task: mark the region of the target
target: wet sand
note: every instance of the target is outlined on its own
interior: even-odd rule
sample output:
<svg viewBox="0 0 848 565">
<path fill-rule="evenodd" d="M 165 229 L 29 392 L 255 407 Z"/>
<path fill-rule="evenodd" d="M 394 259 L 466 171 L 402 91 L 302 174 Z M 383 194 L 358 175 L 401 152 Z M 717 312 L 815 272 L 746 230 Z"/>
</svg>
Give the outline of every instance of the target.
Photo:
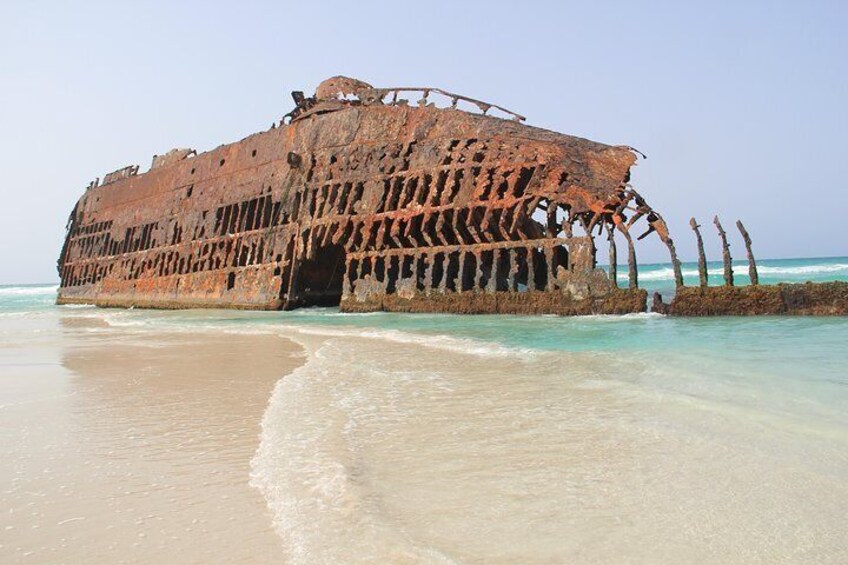
<svg viewBox="0 0 848 565">
<path fill-rule="evenodd" d="M 24 300 L 12 291 L 0 315 L 0 563 L 493 563 L 847 563 L 848 555 L 843 526 L 848 493 L 846 384 L 848 325 L 839 319 L 665 319 L 654 315 L 586 318 L 347 315 L 324 309 L 288 313 L 114 310 L 52 306 L 50 295 Z"/>
<path fill-rule="evenodd" d="M 292 342 L 275 336 L 190 333 L 159 334 L 110 328 L 96 318 L 60 319 L 60 328 L 38 328 L 58 321 L 20 321 L 21 332 L 0 345 L 0 438 L 5 451 L 0 468 L 0 516 L 0 562 L 181 562 L 279 562 L 285 558 L 263 496 L 250 485 L 250 462 L 259 442 L 260 422 L 275 383 L 303 362 L 302 349 Z"/>
</svg>

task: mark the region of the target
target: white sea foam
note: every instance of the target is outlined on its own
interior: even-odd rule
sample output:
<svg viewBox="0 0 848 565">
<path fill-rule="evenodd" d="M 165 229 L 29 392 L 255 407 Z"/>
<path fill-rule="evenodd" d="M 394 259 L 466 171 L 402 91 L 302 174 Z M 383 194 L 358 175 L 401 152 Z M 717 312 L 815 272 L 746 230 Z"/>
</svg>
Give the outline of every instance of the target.
<svg viewBox="0 0 848 565">
<path fill-rule="evenodd" d="M 594 321 L 611 322 L 632 321 L 658 319 L 663 319 L 666 317 L 661 314 L 652 312 L 634 312 L 626 314 L 594 314 L 581 316 L 567 319 L 570 321 Z M 554 316 L 559 319 L 563 317 Z"/>
<path fill-rule="evenodd" d="M 640 280 L 645 281 L 674 280 L 674 272 L 671 267 L 653 270 L 643 269 L 638 274 Z M 697 270 L 683 270 L 682 272 L 684 276 L 698 276 Z M 623 280 L 626 279 L 627 274 L 619 272 L 619 280 Z"/>
<path fill-rule="evenodd" d="M 47 286 L 0 286 L 0 296 L 25 296 L 48 295 L 55 294 L 58 289 L 58 285 L 51 285 Z"/>
<path fill-rule="evenodd" d="M 156 320 L 140 318 L 129 318 L 127 314 L 119 313 L 109 313 L 102 316 L 104 320 L 111 326 L 115 327 L 136 328 L 142 328 L 151 327 L 157 325 Z M 188 331 L 192 331 L 192 328 L 187 326 L 183 326 L 184 329 Z M 178 332 L 181 328 L 178 327 L 173 329 Z"/>
<path fill-rule="evenodd" d="M 374 377 L 374 364 L 363 364 L 352 344 L 340 345 L 332 338 L 312 351 L 306 364 L 277 383 L 262 422 L 260 445 L 251 463 L 251 485 L 262 492 L 272 513 L 275 529 L 281 537 L 292 563 L 346 563 L 354 555 L 357 562 L 426 563 L 455 563 L 448 556 L 434 548 L 420 545 L 384 512 L 364 479 L 356 444 L 351 435 L 356 426 L 354 420 L 363 414 L 358 404 L 374 404 L 363 390 Z M 362 383 L 362 387 L 347 385 L 352 379 Z"/>
<path fill-rule="evenodd" d="M 845 493 L 842 471 L 844 434 L 831 436 L 791 428 L 769 418 L 754 418 L 758 424 L 794 431 L 763 440 L 761 429 L 743 425 L 761 410 L 762 395 L 745 407 L 723 407 L 724 400 L 744 398 L 737 380 L 681 371 L 681 358 L 662 371 L 653 355 L 597 359 L 590 354 L 542 353 L 533 363 L 487 355 L 469 364 L 437 335 L 411 339 L 405 332 L 379 331 L 369 341 L 358 338 L 371 329 L 286 327 L 282 330 L 303 339 L 311 350 L 306 365 L 278 381 L 264 416 L 259 447 L 251 463 L 251 484 L 263 493 L 292 563 L 380 562 L 395 563 L 506 562 L 588 562 L 612 562 L 623 554 L 636 554 L 640 561 L 681 562 L 694 555 L 697 561 L 757 561 L 776 552 L 790 556 L 801 541 L 820 534 L 835 557 L 844 545 L 834 518 L 842 512 Z M 805 517 L 804 528 L 773 536 L 788 506 Z M 804 455 L 812 440 L 833 470 Z M 703 495 L 688 506 L 678 502 L 694 488 Z M 799 488 L 793 474 L 802 469 L 809 481 Z M 614 535 L 598 537 L 605 527 Z"/>
<path fill-rule="evenodd" d="M 176 333 L 221 332 L 252 335 L 273 333 L 303 343 L 298 336 L 325 338 L 348 338 L 363 339 L 416 346 L 449 352 L 489 358 L 514 358 L 529 359 L 538 352 L 529 348 L 513 347 L 491 342 L 470 338 L 455 337 L 443 334 L 430 334 L 392 329 L 383 329 L 372 327 L 310 325 L 306 323 L 265 323 L 253 325 L 233 325 L 219 322 L 207 323 L 175 323 L 167 318 L 156 318 L 146 314 L 141 315 L 127 311 L 105 311 L 96 315 L 112 327 L 138 330 L 165 331 Z"/>
<path fill-rule="evenodd" d="M 534 350 L 530 349 L 504 346 L 499 344 L 466 338 L 459 338 L 441 334 L 432 335 L 389 329 L 388 330 L 373 328 L 345 327 L 291 326 L 286 326 L 289 330 L 305 335 L 328 337 L 340 337 L 363 338 L 388 341 L 393 343 L 413 345 L 456 353 L 467 354 L 484 357 L 503 357 L 514 358 L 519 356 L 525 358 L 534 354 Z"/>
<path fill-rule="evenodd" d="M 791 266 L 773 266 L 758 264 L 757 269 L 759 274 L 774 277 L 789 277 L 844 274 L 848 275 L 848 264 L 836 263 L 832 264 L 822 264 Z M 661 268 L 645 268 L 639 272 L 639 279 L 643 281 L 651 281 L 674 280 L 674 271 L 670 266 Z M 736 263 L 732 266 L 736 272 L 743 275 L 747 273 L 747 264 Z M 697 269 L 682 269 L 683 277 L 698 277 Z M 708 274 L 712 276 L 723 276 L 723 268 L 708 268 Z M 626 279 L 626 272 L 619 271 L 619 279 Z"/>
<path fill-rule="evenodd" d="M 28 318 L 38 315 L 30 311 L 22 311 L 18 312 L 0 312 L 0 319 L 5 319 Z"/>
<path fill-rule="evenodd" d="M 759 273 L 773 275 L 795 275 L 818 274 L 825 274 L 843 272 L 848 272 L 848 264 L 822 264 L 820 265 L 806 265 L 790 267 L 777 267 L 765 265 L 758 265 L 757 269 Z"/>
</svg>

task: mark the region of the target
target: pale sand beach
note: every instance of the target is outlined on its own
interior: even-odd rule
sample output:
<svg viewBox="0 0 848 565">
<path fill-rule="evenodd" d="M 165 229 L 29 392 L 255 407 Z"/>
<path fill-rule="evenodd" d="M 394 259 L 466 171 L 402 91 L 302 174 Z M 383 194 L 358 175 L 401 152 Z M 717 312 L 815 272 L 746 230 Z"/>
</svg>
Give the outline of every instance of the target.
<svg viewBox="0 0 848 565">
<path fill-rule="evenodd" d="M 376 314 L 348 316 L 330 308 L 283 312 L 117 310 L 53 305 L 55 286 L 0 288 L 0 563 L 343 563 L 472 564 L 845 563 L 848 555 L 843 526 L 848 494 L 848 414 L 845 410 L 848 324 L 837 318 L 672 319 L 650 314 L 577 318 Z"/>
<path fill-rule="evenodd" d="M 247 336 L 197 333 L 143 334 L 112 328 L 97 318 L 61 318 L 59 331 L 38 324 L 54 324 L 55 320 L 15 320 L 21 339 L 6 334 L 0 346 L 3 401 L 0 411 L 0 434 L 4 451 L 0 474 L 2 519 L 0 523 L 0 562 L 115 563 L 281 562 L 283 551 L 262 495 L 249 486 L 250 462 L 259 442 L 260 422 L 275 382 L 303 362 L 300 347 L 285 339 L 267 335 Z"/>
</svg>

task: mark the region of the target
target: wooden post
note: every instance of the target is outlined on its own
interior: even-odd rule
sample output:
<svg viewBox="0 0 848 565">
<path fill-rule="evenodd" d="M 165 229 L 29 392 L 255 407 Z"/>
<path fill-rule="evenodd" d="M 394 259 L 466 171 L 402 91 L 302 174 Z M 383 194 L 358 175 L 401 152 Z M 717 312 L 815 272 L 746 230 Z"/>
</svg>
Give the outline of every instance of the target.
<svg viewBox="0 0 848 565">
<path fill-rule="evenodd" d="M 758 285 L 758 274 L 754 256 L 752 250 L 750 237 L 741 220 L 737 220 L 736 225 L 743 237 L 745 243 L 748 261 L 749 263 L 749 274 L 751 285 Z"/>
<path fill-rule="evenodd" d="M 719 220 L 718 216 L 714 216 L 714 222 L 721 238 L 723 251 L 724 277 L 726 287 L 727 286 L 733 286 L 734 282 L 733 279 L 732 260 L 726 234 Z"/>
<path fill-rule="evenodd" d="M 707 264 L 704 249 L 703 240 L 699 230 L 700 226 L 696 221 L 694 217 L 692 217 L 689 224 L 695 233 L 698 253 L 698 268 L 700 284 L 701 287 L 708 287 L 708 277 Z"/>
</svg>

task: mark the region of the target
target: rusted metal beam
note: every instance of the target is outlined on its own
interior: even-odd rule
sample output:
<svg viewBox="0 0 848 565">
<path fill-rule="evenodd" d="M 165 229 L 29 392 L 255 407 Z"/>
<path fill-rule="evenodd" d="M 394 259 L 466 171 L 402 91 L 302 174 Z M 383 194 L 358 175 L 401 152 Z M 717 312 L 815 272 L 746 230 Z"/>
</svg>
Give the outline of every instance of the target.
<svg viewBox="0 0 848 565">
<path fill-rule="evenodd" d="M 187 306 L 229 306 L 243 308 L 289 308 L 331 300 L 347 312 L 374 309 L 498 312 L 578 313 L 638 311 L 646 294 L 638 289 L 638 269 L 631 227 L 640 222 L 662 238 L 679 273 L 675 249 L 663 220 L 629 184 L 629 170 L 636 157 L 627 146 L 608 146 L 482 115 L 439 108 L 430 103 L 436 93 L 446 96 L 453 106 L 468 101 L 485 113 L 505 108 L 431 87 L 422 88 L 418 106 L 399 100 L 404 89 L 377 89 L 354 79 L 335 77 L 321 84 L 312 97 L 294 92 L 296 108 L 286 116 L 291 122 L 208 152 L 179 149 L 155 158 L 153 170 L 139 175 L 134 167 L 110 173 L 108 187 L 94 182 L 81 199 L 60 258 L 61 298 L 112 305 Z M 628 240 L 629 291 L 617 288 L 616 229 Z M 610 273 L 596 268 L 596 238 L 606 229 L 610 247 Z"/>
<path fill-rule="evenodd" d="M 700 287 L 708 287 L 708 274 L 707 263 L 704 250 L 703 240 L 699 229 L 700 225 L 696 221 L 693 216 L 690 220 L 689 224 L 691 228 L 695 233 L 698 253 L 698 268 Z"/>
<path fill-rule="evenodd" d="M 493 107 L 509 115 L 516 121 L 525 121 L 526 117 L 501 106 L 446 91 L 438 88 L 430 87 L 386 87 L 373 89 L 369 91 L 362 91 L 361 94 L 365 100 L 374 101 L 383 101 L 390 93 L 392 97 L 388 104 L 395 105 L 399 103 L 398 97 L 402 92 L 421 93 L 422 98 L 417 101 L 418 106 L 426 106 L 428 98 L 431 92 L 440 94 L 451 99 L 451 108 L 456 109 L 458 101 L 462 100 L 471 104 L 479 108 L 484 115 Z"/>
<path fill-rule="evenodd" d="M 633 240 L 626 225 L 622 224 L 618 224 L 617 227 L 625 237 L 628 247 L 628 271 L 629 289 L 638 289 L 638 271 L 635 248 Z"/>
<path fill-rule="evenodd" d="M 639 237 L 640 240 L 652 232 L 656 232 L 669 251 L 671 264 L 673 269 L 676 287 L 679 288 L 684 286 L 684 282 L 681 265 L 677 255 L 673 240 L 670 236 L 667 225 L 662 217 L 655 210 L 650 210 L 647 217 L 649 228 L 647 232 Z M 639 202 L 642 209 L 647 207 L 642 198 L 637 196 Z"/>
<path fill-rule="evenodd" d="M 729 245 L 726 234 L 717 215 L 716 214 L 713 221 L 718 231 L 722 244 L 723 257 L 724 275 L 725 286 L 733 286 L 734 282 L 732 264 L 732 257 L 731 257 Z"/>
<path fill-rule="evenodd" d="M 751 239 L 741 220 L 737 220 L 736 225 L 742 236 L 746 247 L 747 257 L 749 265 L 749 277 L 752 285 L 758 285 L 759 281 L 757 268 L 751 245 Z"/>
<path fill-rule="evenodd" d="M 613 284 L 613 285 L 617 286 L 617 250 L 614 235 L 614 226 L 610 224 L 607 225 L 607 230 L 609 246 L 609 277 Z"/>
<path fill-rule="evenodd" d="M 676 287 L 679 288 L 684 286 L 684 282 L 681 265 L 676 253 L 676 250 L 672 238 L 668 238 L 664 241 L 669 251 L 674 273 Z"/>
</svg>

